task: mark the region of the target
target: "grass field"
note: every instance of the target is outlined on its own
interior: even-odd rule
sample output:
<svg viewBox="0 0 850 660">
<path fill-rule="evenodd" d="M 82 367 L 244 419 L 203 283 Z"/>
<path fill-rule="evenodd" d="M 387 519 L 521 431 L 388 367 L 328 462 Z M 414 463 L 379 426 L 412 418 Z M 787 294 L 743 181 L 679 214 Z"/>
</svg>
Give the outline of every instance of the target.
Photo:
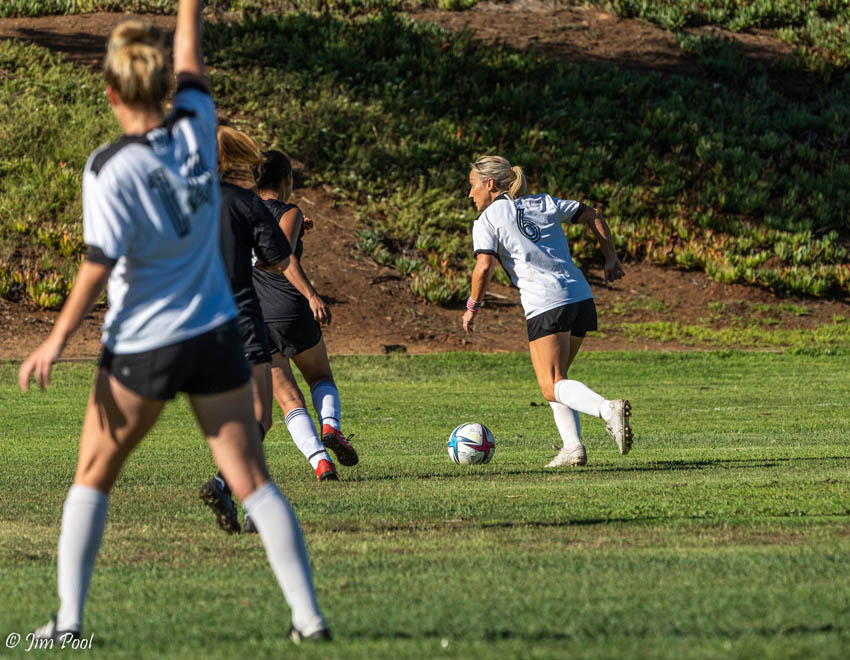
<svg viewBox="0 0 850 660">
<path fill-rule="evenodd" d="M 313 562 L 319 598 L 337 639 L 332 647 L 293 649 L 282 640 L 290 619 L 257 537 L 226 537 L 195 495 L 214 467 L 184 400 L 173 403 L 130 462 L 110 498 L 109 520 L 86 612 L 86 633 L 94 636 L 94 649 L 84 657 L 134 658 L 263 657 L 347 658 L 845 658 L 850 644 L 850 478 L 846 418 L 850 353 L 806 354 L 700 353 L 589 353 L 580 357 L 572 375 L 609 396 L 627 395 L 634 404 L 635 450 L 624 458 L 617 453 L 600 420 L 583 419 L 589 466 L 569 471 L 545 471 L 556 434 L 550 411 L 537 391 L 527 355 L 453 354 L 397 358 L 347 357 L 332 362 L 343 397 L 344 430 L 354 433 L 362 464 L 343 473 L 343 483 L 318 485 L 278 419 L 266 442 L 270 467 L 301 520 Z M 0 633 L 27 632 L 55 609 L 55 557 L 62 503 L 72 475 L 78 434 L 93 365 L 59 365 L 50 391 L 23 396 L 15 386 L 16 364 L 0 364 L 0 406 L 4 407 L 0 470 L 0 571 L 3 587 Z M 453 465 L 446 456 L 446 439 L 453 425 L 472 418 L 489 424 L 497 438 L 494 462 L 472 469 Z M 10 655 L 25 657 L 24 645 Z"/>
</svg>

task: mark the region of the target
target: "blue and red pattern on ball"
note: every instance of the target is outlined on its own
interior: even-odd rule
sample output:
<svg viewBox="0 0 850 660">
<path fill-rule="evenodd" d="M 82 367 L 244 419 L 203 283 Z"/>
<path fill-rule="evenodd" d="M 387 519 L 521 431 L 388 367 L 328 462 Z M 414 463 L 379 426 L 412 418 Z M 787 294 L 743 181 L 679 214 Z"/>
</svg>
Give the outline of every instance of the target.
<svg viewBox="0 0 850 660">
<path fill-rule="evenodd" d="M 457 432 L 463 427 L 470 426 L 477 423 L 464 423 L 455 428 L 451 434 L 448 444 L 449 454 L 454 462 L 460 464 L 459 446 L 463 445 L 481 454 L 481 460 L 477 463 L 487 463 L 492 457 L 495 446 L 492 433 L 487 427 L 482 424 L 477 424 L 482 430 L 482 435 L 480 443 L 475 443 L 468 438 L 463 436 L 458 436 Z"/>
</svg>

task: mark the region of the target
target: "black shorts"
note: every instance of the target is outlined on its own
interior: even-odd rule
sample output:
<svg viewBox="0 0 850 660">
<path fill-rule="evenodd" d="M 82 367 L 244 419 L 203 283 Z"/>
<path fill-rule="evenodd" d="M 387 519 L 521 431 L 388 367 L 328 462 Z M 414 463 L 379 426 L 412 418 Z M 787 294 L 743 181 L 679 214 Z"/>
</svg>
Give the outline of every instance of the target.
<svg viewBox="0 0 850 660">
<path fill-rule="evenodd" d="M 264 320 L 261 314 L 241 311 L 237 320 L 239 335 L 243 345 L 245 357 L 251 365 L 263 364 L 271 361 L 271 354 L 268 336 Z"/>
<path fill-rule="evenodd" d="M 250 378 L 250 368 L 245 358 L 242 345 L 238 335 L 235 321 L 231 321 L 205 333 L 178 343 L 144 352 L 129 354 L 115 354 L 104 346 L 99 365 L 123 385 L 138 395 L 146 399 L 163 401 L 172 399 L 181 391 L 193 395 L 204 395 L 215 394 L 235 389 L 246 384 Z"/>
<path fill-rule="evenodd" d="M 530 342 L 548 335 L 564 332 L 570 332 L 572 336 L 585 337 L 588 331 L 593 331 L 597 329 L 597 314 L 594 302 L 592 298 L 549 310 L 527 320 L 528 338 Z"/>
<path fill-rule="evenodd" d="M 266 322 L 267 329 L 272 348 L 272 353 L 278 352 L 287 358 L 291 358 L 317 345 L 322 337 L 321 327 L 311 314 L 305 314 L 291 319 L 279 320 L 271 320 Z"/>
</svg>

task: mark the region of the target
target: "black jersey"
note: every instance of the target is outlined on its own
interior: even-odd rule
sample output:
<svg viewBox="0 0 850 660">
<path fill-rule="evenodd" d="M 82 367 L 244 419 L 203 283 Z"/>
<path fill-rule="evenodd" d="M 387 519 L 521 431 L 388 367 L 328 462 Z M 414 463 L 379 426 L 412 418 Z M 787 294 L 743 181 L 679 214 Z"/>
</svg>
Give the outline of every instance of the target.
<svg viewBox="0 0 850 660">
<path fill-rule="evenodd" d="M 291 247 L 279 226 L 260 198 L 254 193 L 237 185 L 221 182 L 220 232 L 222 257 L 229 277 L 232 290 L 240 313 L 260 313 L 259 300 L 252 281 L 252 249 L 258 258 L 270 265 L 276 265 L 291 255 Z"/>
<path fill-rule="evenodd" d="M 308 301 L 292 284 L 285 276 L 258 267 L 253 269 L 253 278 L 254 286 L 260 299 L 263 315 L 266 320 L 276 320 L 291 319 L 306 314 L 312 316 Z M 297 207 L 291 204 L 286 204 L 274 199 L 263 200 L 273 216 L 278 222 L 287 211 Z M 300 260 L 303 250 L 302 238 L 304 233 L 304 227 L 302 222 L 294 248 L 293 255 Z"/>
</svg>

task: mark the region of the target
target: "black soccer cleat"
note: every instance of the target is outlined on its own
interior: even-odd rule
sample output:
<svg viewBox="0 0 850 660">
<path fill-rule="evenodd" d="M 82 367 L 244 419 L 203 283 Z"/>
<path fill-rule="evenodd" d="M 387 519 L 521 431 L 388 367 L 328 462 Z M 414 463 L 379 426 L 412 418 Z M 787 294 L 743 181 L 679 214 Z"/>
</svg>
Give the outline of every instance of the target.
<svg viewBox="0 0 850 660">
<path fill-rule="evenodd" d="M 293 626 L 292 626 L 289 632 L 288 637 L 294 644 L 298 645 L 304 642 L 328 642 L 332 641 L 332 636 L 327 628 L 322 629 L 308 635 L 304 635 Z"/>
<path fill-rule="evenodd" d="M 42 627 L 38 628 L 31 633 L 33 640 L 50 640 L 53 642 L 59 642 L 63 644 L 69 643 L 80 638 L 80 630 L 57 630 L 57 616 L 54 614 L 49 622 Z"/>
<path fill-rule="evenodd" d="M 215 477 L 204 484 L 200 490 L 200 496 L 203 502 L 209 506 L 213 511 L 216 517 L 217 522 L 220 528 L 229 534 L 240 533 L 240 526 L 237 512 L 230 493 L 224 489 Z"/>
</svg>

